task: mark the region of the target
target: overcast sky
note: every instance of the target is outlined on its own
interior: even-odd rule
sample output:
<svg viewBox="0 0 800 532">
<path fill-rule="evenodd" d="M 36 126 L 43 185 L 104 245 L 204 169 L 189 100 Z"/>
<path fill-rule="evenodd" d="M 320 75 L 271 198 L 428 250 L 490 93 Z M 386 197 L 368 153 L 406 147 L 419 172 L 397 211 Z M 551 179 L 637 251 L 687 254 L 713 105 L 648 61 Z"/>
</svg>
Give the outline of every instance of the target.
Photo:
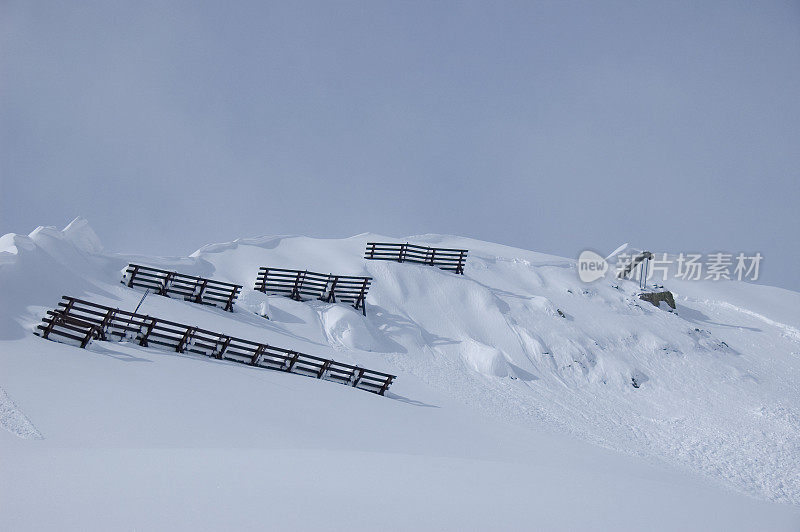
<svg viewBox="0 0 800 532">
<path fill-rule="evenodd" d="M 85 216 L 111 251 L 172 255 L 188 254 L 205 243 L 269 233 L 338 237 L 369 231 L 398 236 L 429 232 L 465 235 L 573 258 L 586 248 L 609 252 L 626 240 L 653 251 L 762 252 L 763 282 L 800 290 L 800 2 L 375 2 L 44 2 L 0 0 L 0 232 L 26 233 L 39 225 L 65 226 L 75 215 Z"/>
</svg>

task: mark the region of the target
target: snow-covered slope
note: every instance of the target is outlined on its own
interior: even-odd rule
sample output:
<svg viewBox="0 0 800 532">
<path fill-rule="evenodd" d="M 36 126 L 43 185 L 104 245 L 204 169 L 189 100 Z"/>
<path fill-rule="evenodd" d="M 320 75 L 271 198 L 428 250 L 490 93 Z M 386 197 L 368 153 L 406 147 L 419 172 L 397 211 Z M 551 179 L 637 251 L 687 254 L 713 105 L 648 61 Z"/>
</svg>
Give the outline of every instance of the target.
<svg viewBox="0 0 800 532">
<path fill-rule="evenodd" d="M 0 522 L 19 528 L 97 523 L 117 528 L 184 526 L 308 526 L 338 528 L 620 528 L 797 528 L 800 524 L 800 293 L 736 282 L 670 283 L 679 307 L 674 314 L 637 300 L 634 283 L 602 281 L 588 285 L 577 280 L 575 261 L 464 238 L 433 235 L 409 237 L 414 242 L 471 250 L 464 277 L 426 266 L 362 260 L 366 241 L 398 239 L 366 234 L 336 241 L 301 237 L 262 237 L 206 246 L 187 258 L 157 258 L 106 254 L 88 223 L 79 219 L 62 231 L 41 227 L 27 236 L 8 234 L 0 239 L 0 417 L 0 475 Z M 223 362 L 98 341 L 86 351 L 36 338 L 30 331 L 64 294 L 132 310 L 142 295 L 119 284 L 120 270 L 131 261 L 245 285 L 235 314 L 152 295 L 140 311 L 399 375 L 386 398 L 326 382 Z M 348 306 L 264 296 L 251 290 L 260 265 L 373 276 L 366 318 Z M 267 308 L 270 321 L 256 315 Z"/>
</svg>

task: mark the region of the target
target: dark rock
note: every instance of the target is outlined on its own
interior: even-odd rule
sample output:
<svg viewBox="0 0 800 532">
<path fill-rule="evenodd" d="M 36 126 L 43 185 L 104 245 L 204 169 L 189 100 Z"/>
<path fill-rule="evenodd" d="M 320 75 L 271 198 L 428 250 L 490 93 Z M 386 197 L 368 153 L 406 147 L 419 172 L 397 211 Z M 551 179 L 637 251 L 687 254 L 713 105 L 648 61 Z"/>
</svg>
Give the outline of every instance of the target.
<svg viewBox="0 0 800 532">
<path fill-rule="evenodd" d="M 639 298 L 645 301 L 649 302 L 658 308 L 660 302 L 666 302 L 669 307 L 676 310 L 676 305 L 672 293 L 669 291 L 663 291 L 661 292 L 646 292 L 639 294 Z"/>
</svg>

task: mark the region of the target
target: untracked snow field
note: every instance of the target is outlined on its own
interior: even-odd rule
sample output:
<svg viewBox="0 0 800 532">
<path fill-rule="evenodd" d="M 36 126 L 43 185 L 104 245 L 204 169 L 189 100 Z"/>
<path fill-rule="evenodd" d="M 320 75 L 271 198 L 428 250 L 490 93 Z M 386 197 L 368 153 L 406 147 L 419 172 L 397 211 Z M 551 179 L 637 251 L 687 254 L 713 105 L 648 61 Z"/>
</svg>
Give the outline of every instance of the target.
<svg viewBox="0 0 800 532">
<path fill-rule="evenodd" d="M 672 314 L 636 299 L 637 284 L 608 278 L 588 285 L 579 281 L 573 260 L 457 237 L 430 235 L 402 238 L 414 243 L 470 249 L 464 276 L 420 265 L 362 260 L 365 242 L 401 240 L 368 234 L 333 241 L 303 237 L 261 237 L 205 246 L 189 257 L 146 257 L 106 253 L 86 221 L 79 218 L 63 230 L 39 227 L 29 235 L 8 234 L 0 238 L 0 530 L 306 529 L 357 530 L 454 530 L 799 530 L 800 519 L 800 293 L 738 282 L 670 282 L 679 308 Z M 146 298 L 140 312 L 398 375 L 385 397 L 325 381 L 213 359 L 112 342 L 93 342 L 86 351 L 32 335 L 45 312 L 65 294 L 132 311 L 143 294 L 119 283 L 129 261 L 244 285 L 234 313 L 153 295 Z M 346 305 L 268 297 L 251 289 L 260 265 L 374 277 L 367 301 L 367 316 Z"/>
</svg>

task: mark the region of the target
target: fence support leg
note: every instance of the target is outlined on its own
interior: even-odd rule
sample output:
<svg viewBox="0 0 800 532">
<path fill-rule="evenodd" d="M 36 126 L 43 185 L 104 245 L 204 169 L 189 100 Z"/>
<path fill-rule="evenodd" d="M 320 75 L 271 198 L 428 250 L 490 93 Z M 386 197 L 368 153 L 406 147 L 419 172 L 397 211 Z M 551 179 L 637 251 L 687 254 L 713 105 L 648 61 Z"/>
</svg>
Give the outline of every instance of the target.
<svg viewBox="0 0 800 532">
<path fill-rule="evenodd" d="M 366 294 L 368 279 L 364 279 L 362 286 L 361 291 L 358 298 L 356 300 L 355 308 L 358 309 L 360 303 L 361 307 L 362 313 L 366 318 Z"/>
<path fill-rule="evenodd" d="M 323 377 L 330 366 L 332 361 L 330 360 L 326 360 L 323 364 L 319 371 L 316 378 L 320 379 Z"/>
<path fill-rule="evenodd" d="M 175 350 L 179 353 L 183 353 L 186 347 L 194 333 L 195 329 L 194 327 L 188 327 Z"/>
<path fill-rule="evenodd" d="M 393 379 L 393 377 L 387 377 L 387 378 L 383 385 L 378 393 L 383 396 L 388 388 L 391 384 Z"/>
<path fill-rule="evenodd" d="M 195 303 L 202 304 L 202 300 L 203 294 L 206 288 L 208 281 L 207 279 L 204 279 L 200 285 L 200 288 L 198 292 L 192 296 L 192 299 Z M 196 291 L 197 284 L 195 284 L 195 289 Z"/>
<path fill-rule="evenodd" d="M 168 296 L 167 292 L 175 272 L 169 272 L 165 278 L 164 278 L 162 286 L 158 290 L 157 294 L 164 296 Z"/>
<path fill-rule="evenodd" d="M 293 352 L 293 354 L 289 361 L 289 363 L 284 370 L 291 373 L 294 366 L 298 360 L 300 354 L 297 352 Z"/>
<path fill-rule="evenodd" d="M 116 312 L 110 308 L 107 312 L 100 325 L 99 331 L 101 340 L 106 340 L 106 331 L 114 317 Z"/>
<path fill-rule="evenodd" d="M 80 347 L 82 348 L 86 348 L 86 347 L 90 342 L 95 331 L 95 327 L 90 327 L 81 343 Z"/>
<path fill-rule="evenodd" d="M 154 318 L 148 318 L 151 320 L 144 334 L 140 340 L 139 345 L 143 347 L 148 347 L 148 338 L 155 326 L 157 320 Z"/>
<path fill-rule="evenodd" d="M 231 312 L 233 312 L 233 301 L 237 294 L 237 288 L 233 288 L 229 297 L 226 303 L 226 306 L 224 310 Z"/>
<path fill-rule="evenodd" d="M 464 273 L 463 266 L 464 254 L 462 250 L 459 255 L 459 259 L 458 264 L 456 269 L 456 273 L 459 274 L 463 275 Z"/>
<path fill-rule="evenodd" d="M 229 345 L 231 340 L 230 337 L 223 337 L 225 338 L 223 342 L 222 346 L 220 350 L 213 355 L 217 359 L 222 359 L 224 356 L 224 354 L 227 349 Z"/>
<path fill-rule="evenodd" d="M 50 319 L 48 323 L 47 321 L 47 325 L 43 332 L 42 337 L 45 339 L 47 339 L 50 333 L 54 327 L 56 322 L 56 316 L 50 316 Z"/>
<path fill-rule="evenodd" d="M 333 281 L 331 282 L 330 287 L 327 298 L 325 298 L 325 302 L 331 302 L 336 303 L 335 289 L 339 279 L 337 275 L 336 277 L 333 277 Z M 329 273 L 329 283 L 332 276 Z"/>
<path fill-rule="evenodd" d="M 134 265 L 134 266 L 127 284 L 128 287 L 132 287 L 134 278 L 136 274 L 137 273 L 138 273 L 139 266 L 138 265 Z"/>
<path fill-rule="evenodd" d="M 269 268 L 263 268 L 259 273 L 259 277 L 261 277 L 261 282 L 259 287 L 258 277 L 256 283 L 256 289 L 266 294 L 267 288 L 267 280 L 269 272 Z M 261 276 L 263 272 L 263 278 Z"/>
<path fill-rule="evenodd" d="M 353 387 L 357 387 L 363 375 L 364 371 L 364 370 L 360 368 L 356 368 L 358 369 L 354 370 L 354 374 L 352 384 Z"/>
<path fill-rule="evenodd" d="M 305 275 L 303 272 L 298 272 L 296 276 L 295 283 L 292 293 L 290 297 L 298 301 L 303 301 L 300 293 L 304 279 Z"/>
<path fill-rule="evenodd" d="M 266 348 L 267 347 L 263 344 L 259 344 L 254 354 L 251 358 L 250 365 L 256 366 L 259 362 L 261 356 Z"/>
</svg>

